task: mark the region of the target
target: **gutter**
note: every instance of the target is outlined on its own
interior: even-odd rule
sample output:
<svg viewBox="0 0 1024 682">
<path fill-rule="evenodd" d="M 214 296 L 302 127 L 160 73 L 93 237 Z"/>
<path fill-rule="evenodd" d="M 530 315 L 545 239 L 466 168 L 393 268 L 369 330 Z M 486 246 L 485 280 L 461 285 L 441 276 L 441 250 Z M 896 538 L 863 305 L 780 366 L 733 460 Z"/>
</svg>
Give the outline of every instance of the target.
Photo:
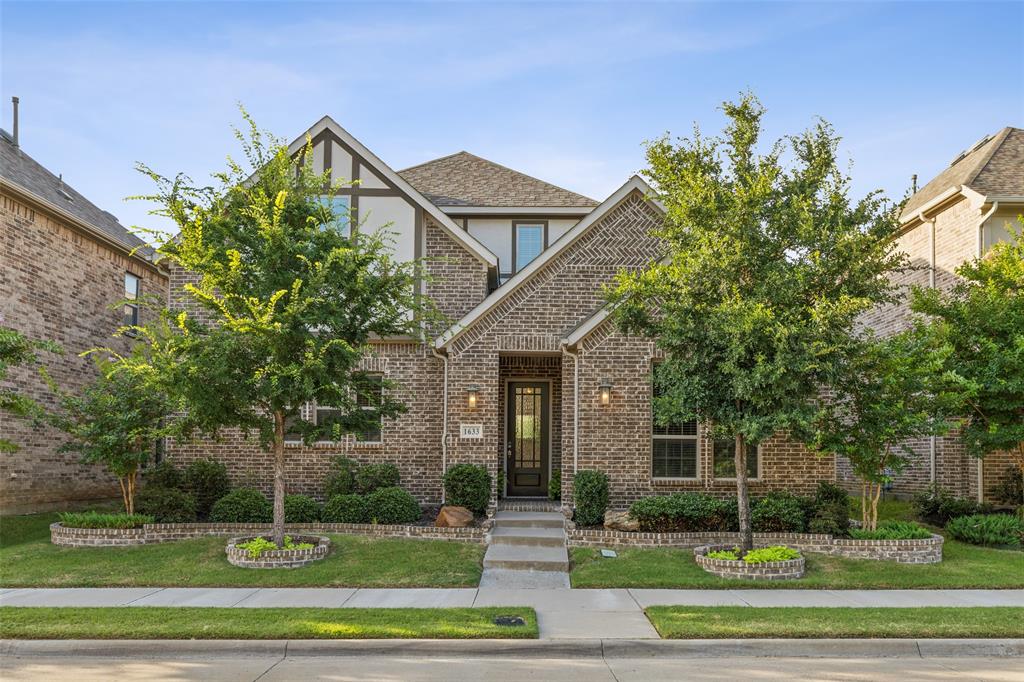
<svg viewBox="0 0 1024 682">
<path fill-rule="evenodd" d="M 976 257 L 980 259 L 983 255 L 983 237 L 984 225 L 987 220 L 992 217 L 999 207 L 1000 200 L 993 201 L 990 209 L 982 215 L 979 221 L 977 231 Z M 977 477 L 977 500 L 980 504 L 984 502 L 984 463 L 983 458 L 978 458 Z"/>
<path fill-rule="evenodd" d="M 441 442 L 442 458 L 442 475 L 447 471 L 447 433 L 448 411 L 448 374 L 449 360 L 447 355 L 439 353 L 436 349 L 431 348 L 431 352 L 435 358 L 442 359 L 443 365 L 443 405 L 442 428 Z M 441 502 L 443 506 L 446 502 L 445 495 L 445 490 L 442 483 L 441 494 Z"/>
<path fill-rule="evenodd" d="M 925 211 L 922 210 L 917 213 L 916 218 L 922 225 L 930 222 L 929 243 L 929 288 L 936 289 L 936 217 L 928 218 L 925 217 Z M 937 479 L 937 436 L 931 435 L 929 439 L 929 475 L 930 483 L 934 484 Z"/>
</svg>

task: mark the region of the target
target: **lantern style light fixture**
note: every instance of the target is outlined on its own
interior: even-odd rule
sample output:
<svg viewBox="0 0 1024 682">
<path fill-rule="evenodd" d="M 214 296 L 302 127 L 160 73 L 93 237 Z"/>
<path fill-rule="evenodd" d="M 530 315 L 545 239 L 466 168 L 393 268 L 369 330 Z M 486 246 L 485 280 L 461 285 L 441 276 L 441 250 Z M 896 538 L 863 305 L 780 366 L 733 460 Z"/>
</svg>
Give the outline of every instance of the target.
<svg viewBox="0 0 1024 682">
<path fill-rule="evenodd" d="M 475 409 L 477 405 L 478 396 L 479 392 L 479 388 L 476 384 L 467 386 L 467 401 L 469 409 Z"/>
<path fill-rule="evenodd" d="M 612 384 L 610 380 L 606 378 L 600 380 L 599 387 L 600 403 L 602 406 L 606 406 L 610 405 Z"/>
</svg>

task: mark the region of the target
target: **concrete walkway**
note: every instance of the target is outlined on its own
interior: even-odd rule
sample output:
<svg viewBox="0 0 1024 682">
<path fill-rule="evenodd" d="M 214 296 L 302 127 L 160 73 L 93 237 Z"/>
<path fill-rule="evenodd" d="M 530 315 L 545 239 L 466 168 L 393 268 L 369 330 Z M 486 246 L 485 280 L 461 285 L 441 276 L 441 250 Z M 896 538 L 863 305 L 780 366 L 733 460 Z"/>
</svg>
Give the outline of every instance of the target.
<svg viewBox="0 0 1024 682">
<path fill-rule="evenodd" d="M 0 590 L 0 606 L 51 607 L 149 606 L 257 608 L 261 607 L 380 608 L 416 607 L 528 606 L 536 609 L 542 639 L 654 639 L 658 637 L 642 610 L 654 605 L 777 607 L 906 607 L 943 606 L 962 607 L 1007 606 L 1024 607 L 1024 590 L 803 590 L 779 589 L 725 590 L 612 589 L 519 589 L 479 587 L 475 588 L 435 589 L 275 588 L 73 588 Z"/>
</svg>

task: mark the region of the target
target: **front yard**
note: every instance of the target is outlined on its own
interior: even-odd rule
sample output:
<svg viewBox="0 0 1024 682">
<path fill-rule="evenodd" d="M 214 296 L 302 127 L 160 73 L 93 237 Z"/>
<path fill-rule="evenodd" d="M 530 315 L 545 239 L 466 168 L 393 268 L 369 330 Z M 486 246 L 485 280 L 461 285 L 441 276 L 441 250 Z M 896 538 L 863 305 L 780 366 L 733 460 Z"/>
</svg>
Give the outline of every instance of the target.
<svg viewBox="0 0 1024 682">
<path fill-rule="evenodd" d="M 49 524 L 57 520 L 55 514 L 0 517 L 0 587 L 103 587 L 154 586 L 203 587 L 475 587 L 481 578 L 483 549 L 482 545 L 434 540 L 386 539 L 333 535 L 331 553 L 327 558 L 304 568 L 292 570 L 256 570 L 233 567 L 225 558 L 226 537 L 213 537 L 134 547 L 86 548 L 64 548 L 51 545 L 49 537 Z"/>
</svg>

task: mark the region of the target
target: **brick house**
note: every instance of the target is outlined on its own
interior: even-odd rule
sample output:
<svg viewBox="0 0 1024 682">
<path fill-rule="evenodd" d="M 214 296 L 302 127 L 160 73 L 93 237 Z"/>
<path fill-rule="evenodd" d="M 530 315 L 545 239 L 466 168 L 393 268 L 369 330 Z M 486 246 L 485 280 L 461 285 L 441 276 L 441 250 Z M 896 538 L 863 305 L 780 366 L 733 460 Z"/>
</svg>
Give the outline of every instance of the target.
<svg viewBox="0 0 1024 682">
<path fill-rule="evenodd" d="M 94 363 L 78 354 L 93 347 L 111 345 L 125 350 L 129 340 L 110 338 L 118 327 L 141 314 L 138 305 L 113 306 L 126 298 L 166 294 L 167 275 L 135 249 L 145 245 L 111 216 L 28 155 L 19 145 L 16 113 L 13 136 L 3 132 L 0 141 L 0 323 L 31 338 L 57 341 L 66 351 L 60 356 L 47 355 L 44 362 L 51 377 L 65 389 L 74 391 L 95 376 Z M 15 453 L 0 452 L 0 510 L 10 512 L 67 506 L 69 502 L 119 496 L 116 481 L 99 467 L 79 465 L 76 455 L 58 453 L 61 435 L 48 428 L 34 428 L 28 423 L 0 412 L 0 431 L 21 448 Z M 14 368 L 6 379 L 22 392 L 52 407 L 54 398 L 35 368 Z"/>
<path fill-rule="evenodd" d="M 310 445 L 289 443 L 289 490 L 318 496 L 331 459 L 340 453 L 363 462 L 395 462 L 401 471 L 402 484 L 425 504 L 442 502 L 442 472 L 457 462 L 485 465 L 508 497 L 544 497 L 553 473 L 561 473 L 564 506 L 571 506 L 573 473 L 583 469 L 601 469 L 611 477 L 611 505 L 621 509 L 640 496 L 661 492 L 699 490 L 725 494 L 733 491 L 731 442 L 716 450 L 702 425 L 692 422 L 652 428 L 650 374 L 655 353 L 652 342 L 622 335 L 608 317 L 601 291 L 619 269 L 638 269 L 660 255 L 660 245 L 651 232 L 664 218 L 659 204 L 646 198 L 650 188 L 635 175 L 600 203 L 462 151 L 397 173 L 329 117 L 325 117 L 292 143 L 293 154 L 311 137 L 314 169 L 359 184 L 339 190 L 333 200 L 370 230 L 386 224 L 394 234 L 399 257 L 425 257 L 432 276 L 422 287 L 450 322 L 421 339 L 385 339 L 375 343 L 364 368 L 395 381 L 408 413 L 382 422 L 378 432 Z M 781 437 L 764 442 L 749 460 L 754 495 L 775 487 L 808 493 L 819 480 L 835 480 L 834 459 L 816 456 Z M 271 457 L 239 433 L 226 433 L 221 440 L 168 445 L 168 456 L 180 463 L 208 455 L 228 463 L 233 478 L 271 491 Z M 190 274 L 171 269 L 171 304 L 181 305 L 180 288 Z M 331 407 L 306 405 L 302 417 L 315 420 Z"/>
<path fill-rule="evenodd" d="M 955 269 L 966 261 L 982 256 L 997 242 L 1008 239 L 1011 230 L 1020 229 L 1016 219 L 1024 210 L 1024 130 L 1007 126 L 993 135 L 987 136 L 956 156 L 948 167 L 909 198 L 900 217 L 899 246 L 908 254 L 915 269 L 900 275 L 896 281 L 907 292 L 912 285 L 949 290 L 956 280 Z M 913 493 L 934 482 L 960 496 L 969 496 L 978 500 L 991 499 L 993 489 L 1012 464 L 1008 455 L 994 452 L 981 461 L 967 455 L 960 440 L 954 436 L 923 439 L 910 444 L 916 454 L 907 470 L 894 483 L 894 492 Z M 883 334 L 894 333 L 906 328 L 910 319 L 907 298 L 898 304 L 876 310 L 865 319 L 865 324 Z M 839 479 L 852 484 L 852 474 L 846 461 L 837 463 Z"/>
</svg>

